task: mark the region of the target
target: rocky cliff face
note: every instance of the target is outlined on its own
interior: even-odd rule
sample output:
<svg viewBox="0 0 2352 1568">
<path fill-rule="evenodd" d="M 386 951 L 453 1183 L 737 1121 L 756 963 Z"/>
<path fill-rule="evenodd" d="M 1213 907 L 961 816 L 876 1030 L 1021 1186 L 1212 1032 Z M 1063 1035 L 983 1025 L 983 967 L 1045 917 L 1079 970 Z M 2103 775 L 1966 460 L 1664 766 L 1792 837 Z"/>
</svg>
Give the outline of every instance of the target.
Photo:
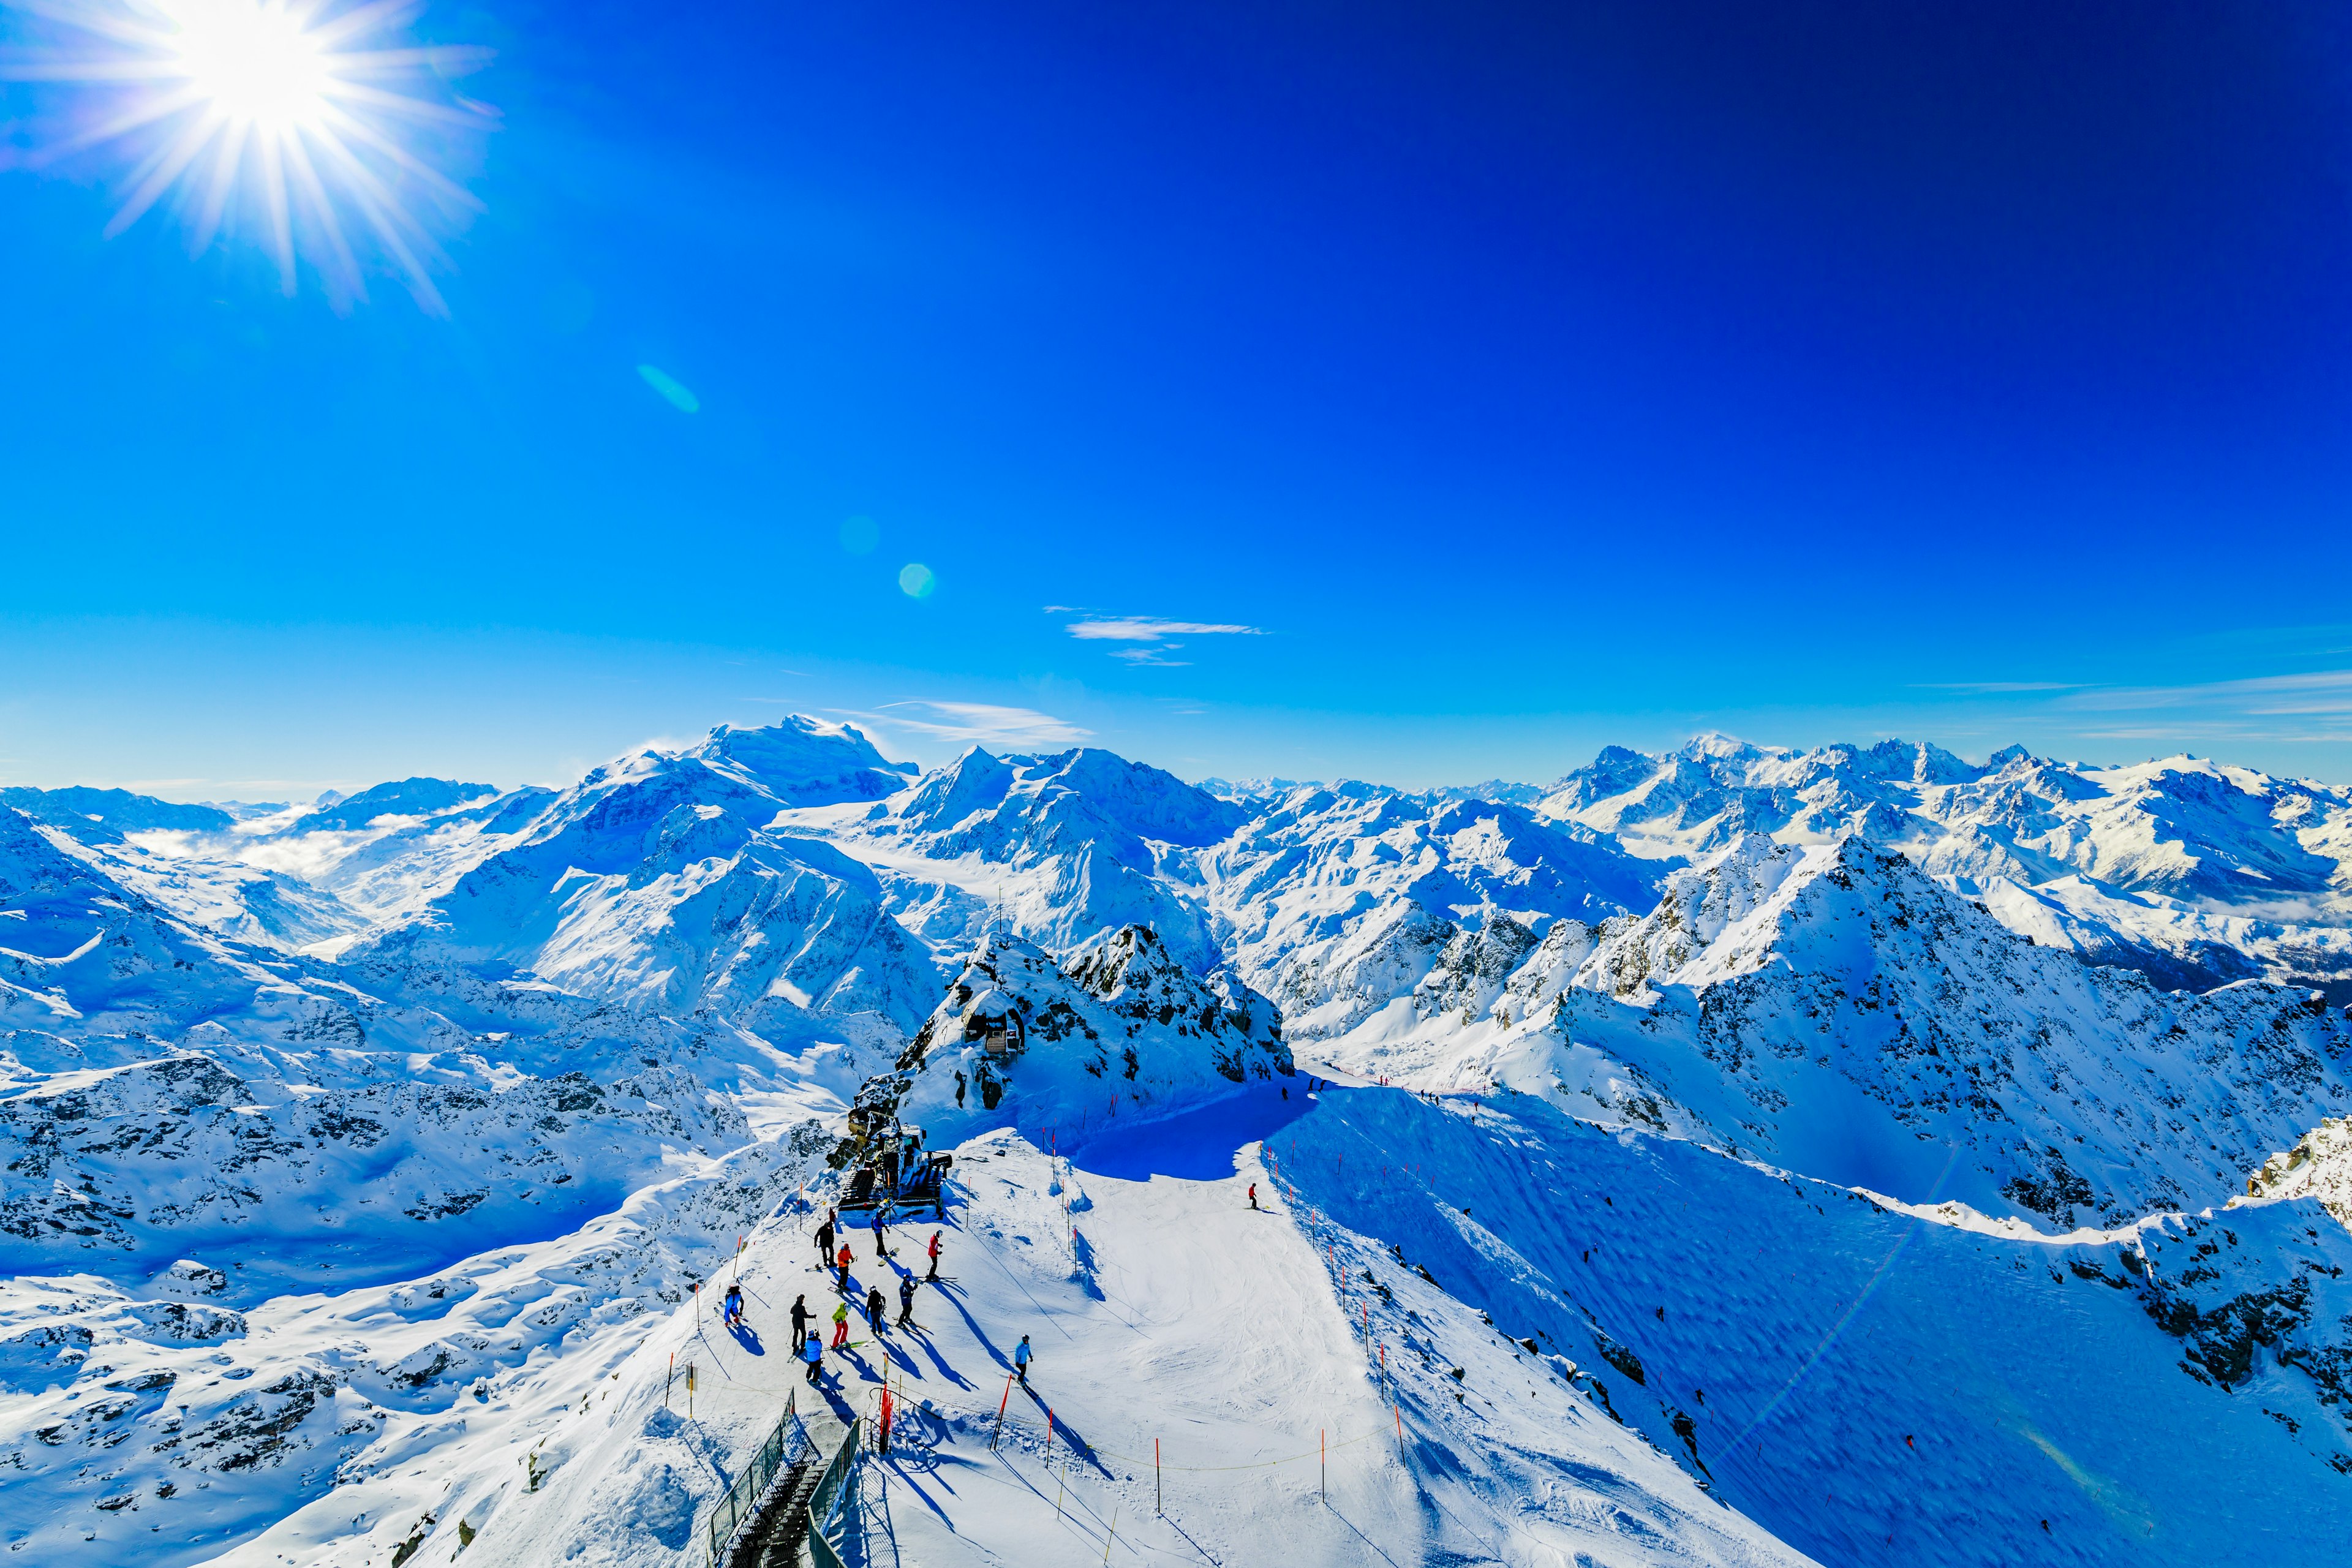
<svg viewBox="0 0 2352 1568">
<path fill-rule="evenodd" d="M 1291 1075 L 1295 1068 L 1274 1005 L 1229 973 L 1197 976 L 1148 929 L 1129 926 L 1064 963 L 1022 938 L 1000 935 L 986 940 L 947 990 L 894 1070 L 868 1080 L 856 1100 L 924 1127 L 937 1147 L 994 1126 L 1062 1130 L 1072 1137 L 1125 1118 L 1140 1121 L 1231 1092 L 1238 1085 Z M 982 1034 L 987 1021 L 1017 1013 L 1025 1047 L 1016 1057 L 991 1057 Z"/>
</svg>

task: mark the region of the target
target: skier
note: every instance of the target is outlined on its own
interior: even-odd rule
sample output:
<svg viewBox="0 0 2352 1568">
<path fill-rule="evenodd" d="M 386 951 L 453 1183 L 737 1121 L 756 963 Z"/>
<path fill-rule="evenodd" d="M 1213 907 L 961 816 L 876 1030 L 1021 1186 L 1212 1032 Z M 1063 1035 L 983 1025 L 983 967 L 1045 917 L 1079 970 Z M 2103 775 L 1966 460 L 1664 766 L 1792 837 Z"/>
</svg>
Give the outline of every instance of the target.
<svg viewBox="0 0 2352 1568">
<path fill-rule="evenodd" d="M 730 1282 L 723 1299 L 723 1322 L 731 1327 L 742 1322 L 742 1293 L 739 1283 Z"/>
<path fill-rule="evenodd" d="M 807 1382 L 812 1385 L 818 1385 L 821 1377 L 824 1351 L 821 1335 L 812 1332 L 805 1337 L 801 1353 L 807 1366 Z"/>
<path fill-rule="evenodd" d="M 886 1300 L 877 1284 L 869 1288 L 866 1303 L 866 1311 L 871 1331 L 879 1334 L 883 1330 L 883 1314 L 886 1309 Z"/>
<path fill-rule="evenodd" d="M 836 1305 L 833 1317 L 835 1329 L 831 1348 L 838 1350 L 845 1346 L 847 1341 L 848 1333 L 849 1305 L 845 1301 Z"/>
<path fill-rule="evenodd" d="M 886 1233 L 887 1204 L 877 1205 L 871 1226 L 877 1260 L 887 1258 Z"/>
<path fill-rule="evenodd" d="M 1031 1346 L 1029 1336 L 1024 1334 L 1015 1351 L 1014 1363 L 1018 1378 L 1024 1387 L 1027 1387 L 1027 1373 L 1034 1353 Z"/>
<path fill-rule="evenodd" d="M 955 1074 L 955 1091 L 957 1107 L 961 1109 L 964 1106 L 967 1083 L 965 1075 L 959 1069 Z"/>
<path fill-rule="evenodd" d="M 850 1247 L 845 1242 L 840 1247 L 835 1261 L 837 1271 L 837 1289 L 845 1292 L 848 1288 L 848 1279 L 852 1258 Z"/>
<path fill-rule="evenodd" d="M 806 1306 L 804 1294 L 796 1297 L 791 1311 L 793 1336 L 796 1351 L 807 1335 L 807 1326 L 813 1314 Z"/>
<path fill-rule="evenodd" d="M 1249 1205 L 1253 1211 L 1257 1210 L 1259 1206 L 1256 1200 L 1255 1186 L 1253 1182 L 1248 1188 L 1248 1198 Z"/>
<path fill-rule="evenodd" d="M 832 1258 L 835 1230 L 833 1214 L 829 1210 L 814 1233 L 821 1269 Z"/>
<path fill-rule="evenodd" d="M 912 1311 L 917 1288 L 916 1282 L 910 1273 L 901 1276 L 898 1290 L 900 1308 L 898 1322 L 898 1326 L 913 1329 L 919 1327 L 912 1319 Z"/>
<path fill-rule="evenodd" d="M 925 1282 L 936 1282 L 938 1279 L 938 1269 L 942 1250 L 941 1233 L 935 1231 L 928 1245 L 929 1265 Z"/>
</svg>

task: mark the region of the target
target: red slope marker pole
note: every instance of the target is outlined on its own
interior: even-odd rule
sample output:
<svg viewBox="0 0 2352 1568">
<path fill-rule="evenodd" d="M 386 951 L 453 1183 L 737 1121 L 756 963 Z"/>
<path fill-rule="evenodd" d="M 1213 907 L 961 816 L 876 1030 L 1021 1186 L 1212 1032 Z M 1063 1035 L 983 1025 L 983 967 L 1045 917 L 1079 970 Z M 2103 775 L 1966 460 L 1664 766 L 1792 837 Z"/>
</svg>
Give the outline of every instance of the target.
<svg viewBox="0 0 2352 1568">
<path fill-rule="evenodd" d="M 1155 1516 L 1162 1514 L 1161 1465 L 1160 1467 L 1160 1440 L 1155 1437 L 1154 1443 L 1155 1492 Z"/>
<path fill-rule="evenodd" d="M 1323 1499 L 1328 1502 L 1328 1445 L 1325 1432 L 1318 1428 L 1318 1460 L 1320 1470 L 1320 1489 Z"/>
<path fill-rule="evenodd" d="M 1008 1374 L 1004 1394 L 1000 1405 L 1000 1412 L 990 1447 L 992 1451 L 996 1449 L 1001 1434 L 1006 1407 L 1009 1404 L 1009 1396 L 1010 1389 L 1014 1380 L 1013 1374 Z"/>
</svg>

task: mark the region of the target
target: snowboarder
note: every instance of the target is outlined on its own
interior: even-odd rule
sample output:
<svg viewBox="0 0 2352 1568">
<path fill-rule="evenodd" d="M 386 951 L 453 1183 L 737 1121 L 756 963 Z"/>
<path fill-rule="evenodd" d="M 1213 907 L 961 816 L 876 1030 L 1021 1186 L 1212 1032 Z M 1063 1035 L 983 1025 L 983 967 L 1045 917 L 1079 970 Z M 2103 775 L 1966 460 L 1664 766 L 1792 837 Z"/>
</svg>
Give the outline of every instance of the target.
<svg viewBox="0 0 2352 1568">
<path fill-rule="evenodd" d="M 929 1264 L 925 1282 L 935 1282 L 939 1279 L 938 1269 L 942 1250 L 941 1233 L 935 1231 L 928 1245 L 928 1253 Z"/>
<path fill-rule="evenodd" d="M 870 1287 L 866 1302 L 866 1312 L 871 1331 L 878 1335 L 883 1330 L 883 1314 L 886 1309 L 886 1300 L 877 1284 Z"/>
<path fill-rule="evenodd" d="M 833 1258 L 835 1226 L 833 1215 L 829 1210 L 815 1232 L 815 1239 L 821 1268 Z"/>
<path fill-rule="evenodd" d="M 1029 1336 L 1024 1333 L 1014 1353 L 1014 1363 L 1018 1378 L 1024 1387 L 1027 1387 L 1027 1373 L 1034 1353 L 1031 1346 Z"/>
<path fill-rule="evenodd" d="M 824 1351 L 821 1336 L 814 1332 L 807 1334 L 803 1343 L 802 1354 L 807 1367 L 807 1382 L 813 1385 L 818 1384 L 821 1377 Z"/>
<path fill-rule="evenodd" d="M 846 1344 L 848 1333 L 849 1308 L 847 1301 L 836 1305 L 833 1317 L 835 1329 L 831 1348 L 837 1350 Z"/>
<path fill-rule="evenodd" d="M 835 1259 L 837 1273 L 837 1289 L 845 1292 L 848 1288 L 848 1279 L 852 1258 L 850 1247 L 845 1242 L 840 1247 Z"/>
<path fill-rule="evenodd" d="M 1249 1205 L 1253 1211 L 1256 1211 L 1259 1206 L 1256 1200 L 1255 1185 L 1253 1182 L 1248 1188 L 1248 1200 Z"/>
<path fill-rule="evenodd" d="M 813 1315 L 805 1303 L 805 1295 L 797 1295 L 791 1311 L 793 1336 L 796 1349 L 807 1336 L 807 1326 Z"/>
<path fill-rule="evenodd" d="M 901 1276 L 898 1290 L 900 1308 L 898 1322 L 898 1326 L 912 1329 L 918 1327 L 911 1317 L 917 1287 L 916 1282 L 910 1273 Z"/>
<path fill-rule="evenodd" d="M 964 1106 L 967 1083 L 965 1075 L 959 1069 L 955 1074 L 955 1092 L 957 1108 L 961 1109 Z"/>
<path fill-rule="evenodd" d="M 877 1205 L 871 1226 L 877 1261 L 887 1258 L 886 1234 L 887 1204 Z"/>
<path fill-rule="evenodd" d="M 723 1322 L 731 1327 L 742 1322 L 742 1293 L 739 1283 L 730 1282 L 723 1297 Z"/>
</svg>

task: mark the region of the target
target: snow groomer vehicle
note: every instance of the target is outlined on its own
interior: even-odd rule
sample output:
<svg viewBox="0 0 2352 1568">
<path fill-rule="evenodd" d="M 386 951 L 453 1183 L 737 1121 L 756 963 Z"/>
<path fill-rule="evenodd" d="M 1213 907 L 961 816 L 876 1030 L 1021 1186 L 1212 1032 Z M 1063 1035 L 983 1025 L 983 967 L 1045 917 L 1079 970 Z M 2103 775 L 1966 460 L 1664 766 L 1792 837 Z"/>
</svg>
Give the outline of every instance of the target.
<svg viewBox="0 0 2352 1568">
<path fill-rule="evenodd" d="M 856 1105 L 849 1112 L 849 1133 L 856 1147 L 856 1163 L 835 1207 L 845 1222 L 851 1215 L 868 1215 L 880 1207 L 887 1219 L 902 1211 L 929 1208 L 937 1219 L 944 1220 L 946 1175 L 953 1158 L 950 1153 L 926 1152 L 922 1129 L 906 1127 L 894 1116 L 875 1108 Z"/>
</svg>

